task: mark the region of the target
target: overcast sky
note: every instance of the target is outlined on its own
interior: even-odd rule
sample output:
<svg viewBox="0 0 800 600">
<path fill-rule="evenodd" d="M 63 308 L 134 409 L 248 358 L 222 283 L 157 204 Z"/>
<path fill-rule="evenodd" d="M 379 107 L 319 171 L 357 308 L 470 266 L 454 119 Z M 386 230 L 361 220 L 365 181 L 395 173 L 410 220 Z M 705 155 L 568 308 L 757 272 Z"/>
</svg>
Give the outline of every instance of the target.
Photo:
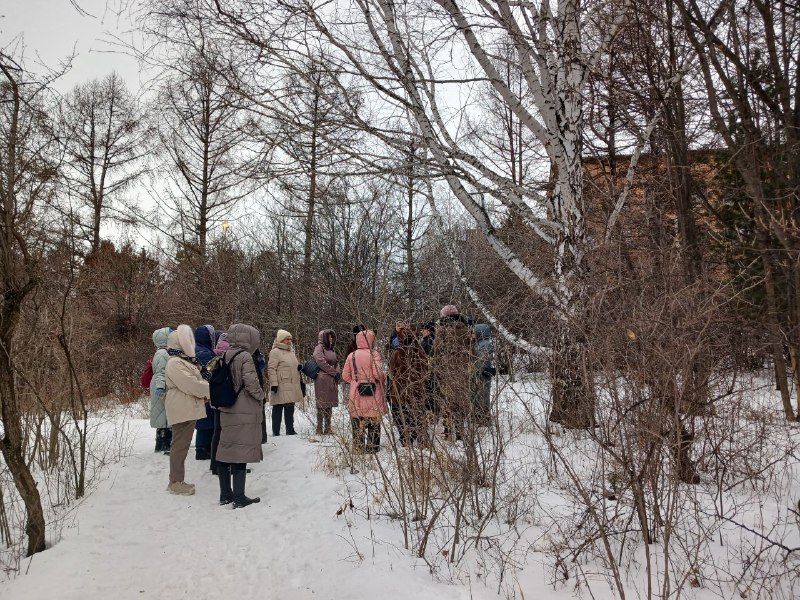
<svg viewBox="0 0 800 600">
<path fill-rule="evenodd" d="M 112 35 L 130 40 L 131 18 L 130 5 L 135 5 L 134 0 L 74 0 L 75 4 L 88 14 L 83 14 L 68 0 L 0 0 L 0 47 L 6 48 L 20 37 L 24 42 L 26 63 L 29 69 L 39 71 L 37 55 L 49 66 L 55 66 L 75 52 L 73 67 L 56 86 L 64 93 L 77 83 L 97 77 L 103 77 L 114 69 L 126 80 L 132 91 L 137 92 L 141 86 L 137 61 L 112 45 Z M 122 14 L 116 14 L 122 8 Z"/>
</svg>

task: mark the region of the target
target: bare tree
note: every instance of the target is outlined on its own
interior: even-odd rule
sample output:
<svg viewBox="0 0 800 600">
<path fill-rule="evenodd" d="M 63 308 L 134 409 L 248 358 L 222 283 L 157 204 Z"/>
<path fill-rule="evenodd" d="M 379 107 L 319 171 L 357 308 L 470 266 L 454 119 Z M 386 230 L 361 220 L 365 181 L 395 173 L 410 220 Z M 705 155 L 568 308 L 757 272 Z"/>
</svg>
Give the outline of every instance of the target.
<svg viewBox="0 0 800 600">
<path fill-rule="evenodd" d="M 38 220 L 44 204 L 49 203 L 58 172 L 53 153 L 56 142 L 47 114 L 46 97 L 49 90 L 47 82 L 37 81 L 12 57 L 0 51 L 0 72 L 3 78 L 0 84 L 0 139 L 2 143 L 0 154 L 0 406 L 3 433 L 0 444 L 4 459 L 11 472 L 27 513 L 26 533 L 28 537 L 27 555 L 45 550 L 45 521 L 39 491 L 23 452 L 25 443 L 16 370 L 15 333 L 25 300 L 39 284 L 38 253 L 40 249 L 42 223 Z"/>
<path fill-rule="evenodd" d="M 113 201 L 126 191 L 132 183 L 138 179 L 145 169 L 142 159 L 146 149 L 148 129 L 144 117 L 144 109 L 138 100 L 133 96 L 117 73 L 113 72 L 101 80 L 93 80 L 75 87 L 65 99 L 61 108 L 61 135 L 66 147 L 66 159 L 68 166 L 65 170 L 70 192 L 79 199 L 80 205 L 89 207 L 89 223 L 83 226 L 90 245 L 90 253 L 98 252 L 100 242 L 101 221 Z"/>
</svg>

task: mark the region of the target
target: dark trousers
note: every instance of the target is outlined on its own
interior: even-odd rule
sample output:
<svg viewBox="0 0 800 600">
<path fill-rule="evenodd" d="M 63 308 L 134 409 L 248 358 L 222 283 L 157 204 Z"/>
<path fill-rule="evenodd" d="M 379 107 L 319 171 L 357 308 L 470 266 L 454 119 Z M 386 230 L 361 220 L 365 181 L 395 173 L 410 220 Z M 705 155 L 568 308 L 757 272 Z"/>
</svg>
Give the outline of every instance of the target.
<svg viewBox="0 0 800 600">
<path fill-rule="evenodd" d="M 351 423 L 353 439 L 353 448 L 355 452 L 369 452 L 373 453 L 378 451 L 380 447 L 380 418 L 358 417 L 351 417 Z"/>
<path fill-rule="evenodd" d="M 419 421 L 422 416 L 418 410 L 406 403 L 396 402 L 391 402 L 391 409 L 393 420 L 397 428 L 400 439 L 401 445 L 405 447 L 417 440 L 419 433 L 420 425 Z"/>
<path fill-rule="evenodd" d="M 262 407 L 262 412 L 264 413 L 262 421 L 262 438 L 261 443 L 265 445 L 268 441 L 267 434 L 266 415 L 265 411 L 266 401 Z"/>
<path fill-rule="evenodd" d="M 217 466 L 216 455 L 219 443 L 221 431 L 220 414 L 218 410 L 214 410 L 214 425 L 211 446 L 211 463 L 210 468 L 212 473 L 217 473 Z"/>
<path fill-rule="evenodd" d="M 286 434 L 294 434 L 294 415 L 295 403 L 288 403 L 286 404 L 277 404 L 272 406 L 272 413 L 271 417 L 272 423 L 272 431 L 274 436 L 280 435 L 280 428 L 282 419 L 286 420 L 285 421 Z"/>
<path fill-rule="evenodd" d="M 211 452 L 214 429 L 213 428 L 199 429 L 196 430 L 195 445 L 196 450 Z M 214 411 L 215 415 L 218 411 Z"/>
</svg>

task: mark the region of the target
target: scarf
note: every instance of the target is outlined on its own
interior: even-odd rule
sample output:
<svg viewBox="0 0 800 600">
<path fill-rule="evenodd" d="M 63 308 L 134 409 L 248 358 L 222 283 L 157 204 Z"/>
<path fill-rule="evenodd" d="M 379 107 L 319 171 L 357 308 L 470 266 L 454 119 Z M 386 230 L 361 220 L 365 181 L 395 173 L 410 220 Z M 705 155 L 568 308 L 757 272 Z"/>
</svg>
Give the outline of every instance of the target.
<svg viewBox="0 0 800 600">
<path fill-rule="evenodd" d="M 167 351 L 170 356 L 175 356 L 184 360 L 198 367 L 199 369 L 199 364 L 195 357 L 190 357 L 186 355 L 182 349 L 171 348 L 167 348 Z"/>
</svg>

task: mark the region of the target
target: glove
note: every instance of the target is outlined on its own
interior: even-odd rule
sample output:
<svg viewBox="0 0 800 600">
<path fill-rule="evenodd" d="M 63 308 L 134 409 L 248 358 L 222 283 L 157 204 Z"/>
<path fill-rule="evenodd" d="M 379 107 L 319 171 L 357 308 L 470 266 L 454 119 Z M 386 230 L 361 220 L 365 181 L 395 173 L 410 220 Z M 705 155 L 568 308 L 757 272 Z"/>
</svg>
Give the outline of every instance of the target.
<svg viewBox="0 0 800 600">
<path fill-rule="evenodd" d="M 166 393 L 164 388 L 157 388 L 156 391 L 156 396 L 157 398 Z"/>
<path fill-rule="evenodd" d="M 336 373 L 335 378 L 335 382 L 338 383 L 341 381 L 341 375 L 340 373 Z"/>
<path fill-rule="evenodd" d="M 306 385 L 305 383 L 301 381 L 300 384 L 302 396 L 304 396 L 305 398 L 306 392 Z"/>
<path fill-rule="evenodd" d="M 277 393 L 278 391 L 278 386 L 271 386 L 270 390 L 271 390 L 272 393 Z"/>
<path fill-rule="evenodd" d="M 297 370 L 300 372 L 302 372 L 302 365 L 298 364 L 297 366 Z"/>
</svg>

